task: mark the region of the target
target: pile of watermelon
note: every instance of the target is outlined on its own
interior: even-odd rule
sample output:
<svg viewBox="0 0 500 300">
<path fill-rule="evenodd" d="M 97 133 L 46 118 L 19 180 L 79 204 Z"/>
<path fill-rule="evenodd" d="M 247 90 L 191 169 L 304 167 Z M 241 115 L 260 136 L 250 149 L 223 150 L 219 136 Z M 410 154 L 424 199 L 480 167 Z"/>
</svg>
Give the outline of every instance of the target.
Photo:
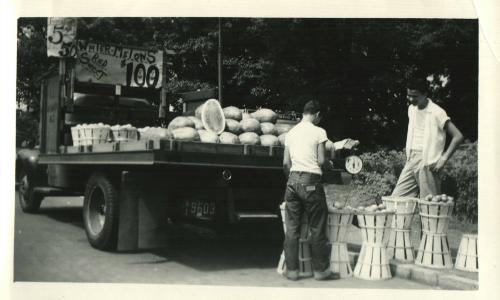
<svg viewBox="0 0 500 300">
<path fill-rule="evenodd" d="M 435 195 L 429 194 L 431 195 L 427 195 L 423 200 L 427 202 L 442 203 L 452 204 L 454 202 L 454 198 L 445 194 L 439 195 Z"/>
<path fill-rule="evenodd" d="M 222 108 L 216 99 L 210 99 L 198 107 L 195 112 L 195 116 L 180 116 L 176 118 L 169 123 L 168 128 L 172 138 L 176 140 L 189 141 L 200 141 L 206 143 L 239 144 L 273 146 L 284 145 L 284 138 L 286 134 L 293 126 L 288 124 L 276 124 L 278 116 L 275 112 L 270 109 L 263 108 L 251 113 L 247 113 L 240 109 L 234 106 L 230 106 Z"/>
</svg>

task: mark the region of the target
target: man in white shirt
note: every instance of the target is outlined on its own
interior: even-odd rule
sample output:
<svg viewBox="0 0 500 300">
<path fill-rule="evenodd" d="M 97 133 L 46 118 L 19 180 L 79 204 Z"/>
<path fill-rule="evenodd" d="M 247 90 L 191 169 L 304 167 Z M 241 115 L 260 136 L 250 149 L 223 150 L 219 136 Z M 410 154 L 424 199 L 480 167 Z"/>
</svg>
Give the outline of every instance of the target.
<svg viewBox="0 0 500 300">
<path fill-rule="evenodd" d="M 410 103 L 408 110 L 409 121 L 406 145 L 406 152 L 407 160 L 405 166 L 402 171 L 392 195 L 397 196 L 419 197 L 423 198 L 430 194 L 434 195 L 441 194 L 441 185 L 439 177 L 439 173 L 453 154 L 456 149 L 463 141 L 463 135 L 451 121 L 444 110 L 427 97 L 426 93 L 427 89 L 427 82 L 424 80 L 415 80 L 408 85 L 407 90 L 407 97 Z M 446 137 L 448 134 L 451 138 L 450 143 L 445 152 Z"/>
<path fill-rule="evenodd" d="M 328 139 L 325 130 L 316 126 L 321 119 L 319 102 L 315 101 L 308 101 L 304 107 L 302 121 L 288 132 L 285 139 L 285 147 L 283 164 L 285 173 L 288 178 L 285 194 L 285 220 L 286 230 L 284 246 L 285 254 L 286 271 L 284 275 L 289 279 L 294 280 L 298 279 L 299 264 L 298 259 L 300 220 L 303 213 L 307 213 L 310 235 L 312 263 L 315 279 L 319 280 L 332 279 L 331 273 L 329 269 L 329 259 L 330 251 L 326 234 L 326 220 L 328 214 L 325 195 L 321 179 L 322 175 L 322 166 L 326 163 L 325 154 L 325 143 Z"/>
</svg>

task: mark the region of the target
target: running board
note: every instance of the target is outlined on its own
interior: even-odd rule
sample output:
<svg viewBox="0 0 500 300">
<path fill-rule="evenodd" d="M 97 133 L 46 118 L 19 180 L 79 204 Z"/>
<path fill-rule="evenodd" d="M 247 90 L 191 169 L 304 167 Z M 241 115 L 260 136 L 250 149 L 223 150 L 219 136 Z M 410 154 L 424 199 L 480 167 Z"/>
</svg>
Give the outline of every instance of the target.
<svg viewBox="0 0 500 300">
<path fill-rule="evenodd" d="M 275 219 L 279 219 L 279 215 L 270 213 L 254 212 L 237 212 L 236 215 L 236 219 L 239 221 L 247 221 L 260 220 L 269 219 L 267 220 Z"/>
<path fill-rule="evenodd" d="M 82 194 L 74 191 L 53 187 L 34 187 L 32 191 L 36 194 L 40 194 L 46 196 L 78 196 Z"/>
</svg>

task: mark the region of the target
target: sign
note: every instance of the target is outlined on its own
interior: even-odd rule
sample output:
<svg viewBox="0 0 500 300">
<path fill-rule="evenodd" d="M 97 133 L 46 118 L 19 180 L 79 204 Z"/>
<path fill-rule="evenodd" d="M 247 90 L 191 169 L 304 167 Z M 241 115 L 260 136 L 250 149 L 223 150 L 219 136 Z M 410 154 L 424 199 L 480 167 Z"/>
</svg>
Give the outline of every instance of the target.
<svg viewBox="0 0 500 300">
<path fill-rule="evenodd" d="M 117 85 L 129 87 L 139 87 L 157 89 L 161 87 L 163 58 L 162 51 L 157 51 L 144 49 L 140 49 L 126 46 L 112 45 L 95 42 L 88 42 L 79 40 L 77 43 L 76 79 L 81 82 L 88 82 Z"/>
<path fill-rule="evenodd" d="M 76 18 L 48 18 L 47 31 L 47 53 L 48 57 L 76 57 L 76 50 L 75 41 L 77 29 L 77 22 Z"/>
</svg>

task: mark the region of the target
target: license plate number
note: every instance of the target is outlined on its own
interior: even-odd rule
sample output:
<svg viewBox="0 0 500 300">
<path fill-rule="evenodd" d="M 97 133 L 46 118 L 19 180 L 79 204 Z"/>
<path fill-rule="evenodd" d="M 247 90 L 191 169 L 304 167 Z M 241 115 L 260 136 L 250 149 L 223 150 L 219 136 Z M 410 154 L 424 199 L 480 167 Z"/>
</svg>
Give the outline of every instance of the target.
<svg viewBox="0 0 500 300">
<path fill-rule="evenodd" d="M 200 219 L 211 219 L 215 216 L 216 208 L 214 201 L 194 200 L 184 200 L 184 208 L 183 212 L 185 217 L 195 218 Z"/>
</svg>

